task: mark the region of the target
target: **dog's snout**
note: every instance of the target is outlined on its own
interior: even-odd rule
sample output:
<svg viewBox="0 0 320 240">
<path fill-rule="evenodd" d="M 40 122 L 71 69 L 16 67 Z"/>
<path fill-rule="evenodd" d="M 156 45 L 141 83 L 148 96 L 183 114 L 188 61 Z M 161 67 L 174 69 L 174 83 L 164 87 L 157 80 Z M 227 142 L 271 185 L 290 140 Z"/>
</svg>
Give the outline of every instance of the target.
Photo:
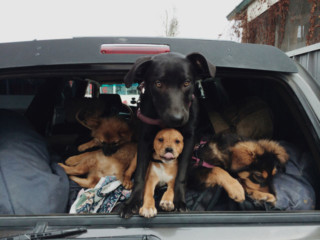
<svg viewBox="0 0 320 240">
<path fill-rule="evenodd" d="M 112 144 L 103 143 L 102 146 L 102 148 L 104 155 L 109 156 L 113 154 L 118 150 L 119 146 L 117 144 L 111 143 Z"/>
<path fill-rule="evenodd" d="M 183 114 L 181 114 L 175 113 L 177 114 L 173 114 L 171 115 L 169 120 L 173 127 L 174 126 L 181 126 L 183 124 L 184 118 Z"/>
<path fill-rule="evenodd" d="M 174 150 L 170 147 L 166 147 L 165 150 L 166 153 L 172 153 L 173 151 Z"/>
</svg>

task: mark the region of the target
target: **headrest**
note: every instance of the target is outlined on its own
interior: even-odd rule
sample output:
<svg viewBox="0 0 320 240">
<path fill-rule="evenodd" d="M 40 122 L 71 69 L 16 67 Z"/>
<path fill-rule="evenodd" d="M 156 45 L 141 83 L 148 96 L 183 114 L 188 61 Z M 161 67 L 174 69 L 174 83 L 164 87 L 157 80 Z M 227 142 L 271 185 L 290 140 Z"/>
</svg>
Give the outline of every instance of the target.
<svg viewBox="0 0 320 240">
<path fill-rule="evenodd" d="M 121 98 L 119 94 L 102 94 L 97 98 L 92 98 L 70 99 L 65 102 L 66 122 L 75 122 L 76 120 L 75 116 L 80 112 L 79 118 L 85 118 L 93 116 L 98 117 L 106 117 L 121 114 L 122 112 L 126 113 L 130 112 L 130 109 L 122 103 Z"/>
</svg>

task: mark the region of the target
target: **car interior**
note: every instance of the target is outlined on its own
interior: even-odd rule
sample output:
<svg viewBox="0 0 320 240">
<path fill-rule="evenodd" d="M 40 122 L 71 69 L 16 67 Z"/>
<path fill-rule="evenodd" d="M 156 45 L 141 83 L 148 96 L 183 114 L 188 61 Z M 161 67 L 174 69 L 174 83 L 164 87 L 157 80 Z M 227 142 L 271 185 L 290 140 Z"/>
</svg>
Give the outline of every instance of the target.
<svg viewBox="0 0 320 240">
<path fill-rule="evenodd" d="M 303 108 L 289 86 L 278 75 L 269 72 L 231 69 L 217 69 L 217 76 L 213 79 L 206 79 L 197 84 L 197 96 L 201 105 L 201 127 L 198 134 L 213 134 L 227 129 L 237 131 L 240 125 L 250 128 L 247 132 L 247 137 L 272 139 L 290 145 L 291 152 L 298 160 L 294 163 L 300 172 L 298 182 L 301 182 L 303 193 L 307 192 L 309 210 L 319 209 L 319 185 L 317 180 L 320 160 L 315 144 L 316 140 Z M 115 112 L 129 118 L 136 113 L 139 94 L 136 84 L 124 94 L 123 78 L 126 70 L 119 72 L 103 74 L 78 74 L 64 76 L 52 74 L 7 77 L 0 81 L 0 108 L 10 110 L 24 116 L 31 124 L 37 133 L 44 138 L 50 154 L 55 161 L 63 162 L 70 156 L 77 154 L 77 146 L 90 138 L 90 131 L 77 122 L 75 116 L 81 108 L 93 109 L 92 100 L 97 104 L 101 104 L 105 107 L 106 111 Z M 227 197 L 220 188 L 199 193 L 192 190 L 187 198 L 189 208 L 195 211 L 236 210 L 270 210 L 265 206 L 252 204 L 242 205 L 233 203 L 226 206 L 225 201 Z M 286 196 L 288 201 L 271 210 L 306 210 L 298 204 L 289 206 L 290 192 Z M 69 193 L 67 206 L 65 212 L 69 212 L 72 197 Z M 296 198 L 292 201 L 302 202 L 306 199 Z M 72 190 L 80 191 L 79 187 Z M 129 94 L 129 98 L 124 98 Z M 70 188 L 75 185 L 70 184 Z"/>
</svg>

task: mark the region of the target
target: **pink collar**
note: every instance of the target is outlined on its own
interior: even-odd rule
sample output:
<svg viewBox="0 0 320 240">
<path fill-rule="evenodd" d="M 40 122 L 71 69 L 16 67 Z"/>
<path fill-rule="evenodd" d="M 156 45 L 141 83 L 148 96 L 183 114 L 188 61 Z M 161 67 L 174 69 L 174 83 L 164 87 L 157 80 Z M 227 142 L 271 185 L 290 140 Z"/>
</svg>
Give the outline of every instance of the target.
<svg viewBox="0 0 320 240">
<path fill-rule="evenodd" d="M 162 120 L 160 119 L 153 119 L 146 116 L 141 113 L 141 109 L 139 107 L 137 111 L 137 116 L 141 121 L 150 125 L 157 125 L 162 126 L 163 124 Z"/>
<path fill-rule="evenodd" d="M 207 168 L 214 168 L 214 166 L 204 161 L 201 161 L 200 158 L 198 158 L 194 156 L 192 156 L 192 159 L 196 161 L 193 166 L 196 167 L 201 166 Z"/>
</svg>

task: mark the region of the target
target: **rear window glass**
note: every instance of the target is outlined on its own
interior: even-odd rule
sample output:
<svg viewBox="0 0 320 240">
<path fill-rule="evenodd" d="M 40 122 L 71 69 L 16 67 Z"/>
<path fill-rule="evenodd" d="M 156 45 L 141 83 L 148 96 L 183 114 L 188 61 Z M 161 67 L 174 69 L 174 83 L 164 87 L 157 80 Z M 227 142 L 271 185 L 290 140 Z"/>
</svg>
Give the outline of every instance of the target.
<svg viewBox="0 0 320 240">
<path fill-rule="evenodd" d="M 99 88 L 99 93 L 102 94 L 119 94 L 123 103 L 127 105 L 133 106 L 135 105 L 139 95 L 137 87 L 138 87 L 138 83 L 134 83 L 130 88 L 126 88 L 125 84 L 101 84 Z M 93 84 L 91 83 L 90 82 L 86 91 L 86 97 L 92 97 Z"/>
</svg>

